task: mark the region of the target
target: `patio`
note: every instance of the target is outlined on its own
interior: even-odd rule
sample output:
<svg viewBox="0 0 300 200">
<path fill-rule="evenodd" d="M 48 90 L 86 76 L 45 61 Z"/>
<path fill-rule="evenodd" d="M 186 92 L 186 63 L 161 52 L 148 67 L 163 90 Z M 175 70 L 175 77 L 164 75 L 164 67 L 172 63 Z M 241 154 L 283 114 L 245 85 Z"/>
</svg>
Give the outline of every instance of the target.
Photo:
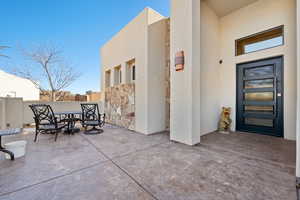
<svg viewBox="0 0 300 200">
<path fill-rule="evenodd" d="M 228 135 L 213 133 L 202 137 L 201 145 L 193 147 L 171 142 L 167 133 L 146 136 L 113 126 L 107 125 L 104 129 L 104 133 L 100 135 L 85 135 L 81 133 L 73 135 L 66 135 L 60 134 L 56 143 L 53 135 L 40 135 L 38 143 L 33 143 L 33 137 L 32 130 L 26 129 L 22 135 L 7 137 L 5 142 L 21 139 L 28 140 L 27 156 L 13 161 L 3 159 L 3 153 L 0 159 L 0 200 L 16 200 L 20 199 L 27 200 L 67 200 L 132 199 L 189 200 L 230 200 L 237 199 L 258 200 L 275 199 L 296 200 L 295 183 L 295 142 L 287 141 L 279 138 L 250 134 L 235 133 Z"/>
</svg>

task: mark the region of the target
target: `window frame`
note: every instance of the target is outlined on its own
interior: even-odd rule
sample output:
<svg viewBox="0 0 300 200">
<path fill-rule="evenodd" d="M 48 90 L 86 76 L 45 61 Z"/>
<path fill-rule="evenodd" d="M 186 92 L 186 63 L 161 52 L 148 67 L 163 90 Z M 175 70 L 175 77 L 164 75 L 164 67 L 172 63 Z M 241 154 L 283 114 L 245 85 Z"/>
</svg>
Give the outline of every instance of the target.
<svg viewBox="0 0 300 200">
<path fill-rule="evenodd" d="M 114 67 L 114 86 L 116 86 L 122 84 L 122 70 L 121 72 L 122 68 L 120 64 L 119 66 Z M 116 76 L 118 78 L 118 82 L 116 82 Z M 117 73 L 119 74 L 116 74 Z"/>
<path fill-rule="evenodd" d="M 134 58 L 126 62 L 126 83 L 134 83 L 135 81 L 135 77 L 136 79 L 135 73 L 136 59 Z"/>
<path fill-rule="evenodd" d="M 135 62 L 131 67 L 131 80 L 133 83 L 136 79 L 136 67 Z"/>
<path fill-rule="evenodd" d="M 250 35 L 235 40 L 235 56 L 240 56 L 265 50 L 278 47 L 280 46 L 284 46 L 285 44 L 285 29 L 284 25 L 281 25 L 276 27 L 263 31 Z M 264 48 L 249 52 L 246 53 L 245 51 L 245 47 L 246 45 L 244 43 L 243 50 L 244 51 L 243 53 L 239 53 L 239 46 L 238 48 L 239 42 L 250 39 L 256 37 L 260 35 L 266 34 L 270 32 L 278 30 L 282 30 L 282 44 L 277 45 L 270 47 Z M 258 41 L 261 42 L 266 41 L 271 39 L 264 39 L 266 40 Z M 250 43 L 248 44 L 253 44 L 257 43 L 259 42 L 253 42 L 255 43 Z M 277 37 L 273 37 L 275 38 Z"/>
<path fill-rule="evenodd" d="M 111 74 L 112 74 L 110 69 L 108 70 L 106 70 L 105 73 L 105 88 L 107 88 L 111 87 Z M 109 81 L 106 79 L 109 77 Z M 109 76 L 108 75 L 109 73 Z"/>
</svg>

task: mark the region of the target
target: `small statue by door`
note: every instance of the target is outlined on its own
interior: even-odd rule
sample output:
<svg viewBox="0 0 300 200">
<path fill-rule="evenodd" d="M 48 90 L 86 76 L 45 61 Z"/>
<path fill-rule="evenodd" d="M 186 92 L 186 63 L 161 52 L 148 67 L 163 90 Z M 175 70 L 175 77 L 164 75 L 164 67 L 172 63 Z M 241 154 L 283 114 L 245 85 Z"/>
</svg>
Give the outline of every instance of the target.
<svg viewBox="0 0 300 200">
<path fill-rule="evenodd" d="M 231 108 L 229 107 L 222 107 L 222 111 L 219 122 L 218 126 L 218 130 L 220 133 L 229 134 L 231 130 L 231 127 L 232 121 L 230 117 L 231 113 Z"/>
</svg>

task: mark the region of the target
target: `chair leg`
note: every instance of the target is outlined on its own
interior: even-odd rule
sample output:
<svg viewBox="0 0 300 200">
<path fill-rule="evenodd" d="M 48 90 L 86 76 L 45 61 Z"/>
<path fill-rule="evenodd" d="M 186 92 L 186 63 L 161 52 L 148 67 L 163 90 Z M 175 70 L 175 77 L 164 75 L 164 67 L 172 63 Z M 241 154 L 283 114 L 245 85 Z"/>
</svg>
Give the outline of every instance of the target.
<svg viewBox="0 0 300 200">
<path fill-rule="evenodd" d="M 86 131 L 84 133 L 88 135 L 92 135 L 99 134 L 103 133 L 103 131 L 100 127 L 100 129 L 96 128 L 96 126 L 93 126 L 92 128 L 88 130 L 86 128 Z"/>
<path fill-rule="evenodd" d="M 12 161 L 16 158 L 14 158 L 14 153 L 5 149 L 1 149 L 0 147 L 0 151 L 5 153 L 9 154 Z"/>
<path fill-rule="evenodd" d="M 56 143 L 57 139 L 59 131 L 56 131 L 55 136 L 55 141 Z"/>
<path fill-rule="evenodd" d="M 38 130 L 36 130 L 34 141 L 35 143 L 37 140 L 38 134 L 39 134 Z"/>
</svg>

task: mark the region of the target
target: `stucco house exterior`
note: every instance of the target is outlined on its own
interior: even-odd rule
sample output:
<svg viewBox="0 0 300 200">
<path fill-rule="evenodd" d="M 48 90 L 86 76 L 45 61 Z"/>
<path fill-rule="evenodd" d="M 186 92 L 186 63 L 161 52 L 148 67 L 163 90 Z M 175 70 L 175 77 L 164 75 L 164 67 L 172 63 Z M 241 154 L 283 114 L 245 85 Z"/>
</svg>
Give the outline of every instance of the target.
<svg viewBox="0 0 300 200">
<path fill-rule="evenodd" d="M 171 18 L 164 17 L 151 9 L 147 8 L 126 26 L 101 49 L 102 67 L 102 91 L 105 91 L 105 103 L 108 113 L 114 113 L 109 119 L 115 123 L 145 134 L 150 134 L 170 129 L 170 140 L 190 145 L 201 143 L 201 136 L 217 130 L 219 117 L 222 107 L 231 107 L 232 130 L 265 134 L 290 140 L 297 140 L 297 177 L 300 177 L 300 44 L 300 0 L 175 0 L 171 0 Z M 134 66 L 134 81 L 132 77 L 132 66 Z M 183 65 L 183 69 L 176 70 L 179 65 Z"/>
<path fill-rule="evenodd" d="M 102 73 L 102 91 L 104 95 L 105 105 L 108 121 L 145 134 L 151 134 L 165 130 L 166 126 L 166 105 L 165 101 L 166 97 L 165 77 L 167 73 L 165 69 L 167 64 L 166 62 L 169 58 L 166 48 L 167 29 L 168 19 L 158 13 L 150 8 L 145 8 L 140 14 L 125 27 L 106 44 L 101 49 Z"/>
<path fill-rule="evenodd" d="M 39 90 L 30 80 L 19 77 L 0 70 L 0 97 L 5 97 L 24 98 L 22 99 L 26 101 L 35 100 L 39 100 L 40 98 L 40 92 Z"/>
</svg>

